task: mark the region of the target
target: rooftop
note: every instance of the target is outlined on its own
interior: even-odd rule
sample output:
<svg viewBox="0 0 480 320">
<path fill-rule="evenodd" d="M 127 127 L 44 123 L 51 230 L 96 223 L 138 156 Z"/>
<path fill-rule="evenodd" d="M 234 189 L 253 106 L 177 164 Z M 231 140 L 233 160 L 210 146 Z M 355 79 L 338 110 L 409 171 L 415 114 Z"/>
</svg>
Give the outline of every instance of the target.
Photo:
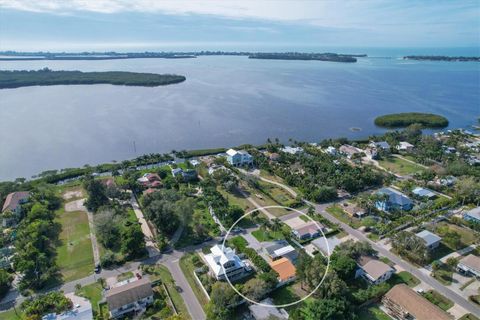
<svg viewBox="0 0 480 320">
<path fill-rule="evenodd" d="M 432 191 L 428 189 L 420 187 L 417 187 L 413 189 L 412 192 L 414 194 L 421 197 L 426 197 L 431 198 L 436 196 L 436 194 Z"/>
<path fill-rule="evenodd" d="M 319 222 L 317 227 L 317 223 L 311 221 L 306 223 L 305 224 L 294 229 L 299 235 L 300 236 L 302 236 L 308 234 L 314 234 L 320 232 L 320 229 L 322 227 L 323 227 Z"/>
<path fill-rule="evenodd" d="M 427 230 L 424 230 L 420 232 L 415 235 L 425 241 L 426 245 L 429 246 L 439 241 L 441 241 L 441 237 Z"/>
<path fill-rule="evenodd" d="M 361 256 L 358 261 L 358 263 L 365 272 L 375 281 L 378 279 L 386 273 L 392 270 L 393 270 L 389 265 L 372 257 L 366 256 Z"/>
<path fill-rule="evenodd" d="M 22 192 L 15 192 L 8 194 L 5 201 L 3 205 L 2 212 L 3 212 L 7 210 L 15 210 L 17 207 L 21 202 L 23 200 L 27 199 L 29 196 L 29 192 L 25 191 L 20 191 Z"/>
<path fill-rule="evenodd" d="M 222 246 L 217 244 L 210 249 L 211 253 L 204 256 L 210 267 L 216 275 L 220 275 L 224 274 L 224 269 L 222 266 L 229 261 L 234 262 L 234 267 L 240 267 L 244 266 L 244 262 L 237 256 L 234 250 L 229 247 L 224 247 L 222 251 Z"/>
<path fill-rule="evenodd" d="M 144 278 L 134 281 L 127 283 L 127 284 L 112 288 L 106 292 L 105 296 L 109 309 L 112 310 L 120 308 L 120 307 L 147 297 L 153 295 L 153 291 L 149 279 L 144 277 Z"/>
<path fill-rule="evenodd" d="M 475 208 L 465 213 L 467 214 L 471 217 L 475 218 L 479 220 L 480 220 L 480 206 Z"/>
<path fill-rule="evenodd" d="M 461 259 L 459 262 L 468 267 L 471 269 L 476 270 L 479 272 L 480 272 L 480 257 L 476 256 L 472 254 L 469 254 L 469 255 Z"/>
<path fill-rule="evenodd" d="M 405 205 L 411 204 L 412 202 L 408 197 L 399 191 L 396 190 L 391 188 L 383 188 L 378 191 L 379 194 L 385 194 L 389 196 L 389 197 L 388 201 L 402 206 Z"/>
<path fill-rule="evenodd" d="M 294 265 L 286 258 L 281 258 L 279 259 L 271 262 L 270 265 L 272 269 L 276 271 L 279 275 L 279 279 L 282 281 L 288 280 L 290 278 L 295 276 L 296 274 L 296 269 Z"/>
<path fill-rule="evenodd" d="M 427 300 L 404 284 L 398 284 L 385 294 L 384 298 L 389 300 L 400 306 L 416 320 L 449 320 L 453 319 L 451 316 L 438 307 Z"/>
</svg>

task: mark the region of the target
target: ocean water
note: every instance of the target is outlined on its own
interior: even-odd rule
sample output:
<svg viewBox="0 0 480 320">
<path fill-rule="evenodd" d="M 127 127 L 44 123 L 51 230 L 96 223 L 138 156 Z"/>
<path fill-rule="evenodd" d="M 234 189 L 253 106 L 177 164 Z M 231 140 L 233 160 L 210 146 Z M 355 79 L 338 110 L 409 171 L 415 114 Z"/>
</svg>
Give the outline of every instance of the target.
<svg viewBox="0 0 480 320">
<path fill-rule="evenodd" d="M 127 71 L 182 74 L 188 79 L 180 84 L 152 88 L 105 85 L 41 86 L 0 90 L 0 180 L 28 177 L 48 169 L 59 169 L 131 158 L 144 153 L 233 146 L 245 143 L 260 144 L 268 138 L 279 138 L 286 143 L 291 139 L 314 142 L 322 139 L 339 137 L 360 138 L 385 131 L 373 125 L 374 118 L 381 114 L 415 111 L 441 114 L 449 119 L 451 128 L 470 127 L 480 115 L 480 63 L 460 62 L 405 61 L 399 58 L 409 50 L 392 52 L 387 50 L 367 52 L 371 57 L 361 58 L 354 64 L 312 61 L 255 60 L 244 57 L 211 56 L 192 59 L 145 59 L 86 61 L 0 61 L 0 69 L 38 69 L 46 67 L 56 70 L 107 71 Z M 354 127 L 362 130 L 351 131 Z M 364 53 L 362 49 L 354 53 Z"/>
</svg>

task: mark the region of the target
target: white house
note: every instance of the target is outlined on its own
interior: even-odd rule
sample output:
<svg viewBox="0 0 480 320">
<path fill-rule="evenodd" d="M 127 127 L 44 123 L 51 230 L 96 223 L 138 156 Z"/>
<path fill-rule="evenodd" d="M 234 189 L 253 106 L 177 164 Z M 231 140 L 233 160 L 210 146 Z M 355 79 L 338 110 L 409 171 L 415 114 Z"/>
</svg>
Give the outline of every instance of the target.
<svg viewBox="0 0 480 320">
<path fill-rule="evenodd" d="M 357 262 L 358 268 L 355 275 L 355 278 L 361 277 L 371 284 L 374 285 L 382 283 L 388 280 L 394 274 L 395 270 L 391 267 L 385 263 L 374 258 L 369 256 L 361 256 Z"/>
<path fill-rule="evenodd" d="M 330 146 L 324 151 L 327 153 L 331 155 L 336 155 L 337 153 L 337 151 L 335 147 L 331 146 Z"/>
<path fill-rule="evenodd" d="M 125 314 L 133 312 L 141 312 L 146 309 L 147 306 L 153 303 L 153 292 L 151 283 L 146 277 L 117 287 L 114 287 L 106 292 L 105 298 L 112 318 L 116 318 L 123 317 Z"/>
<path fill-rule="evenodd" d="M 401 141 L 396 147 L 397 150 L 401 151 L 405 151 L 409 152 L 413 150 L 414 147 L 415 146 L 407 142 L 403 141 Z"/>
<path fill-rule="evenodd" d="M 225 280 L 228 275 L 229 280 L 233 278 L 238 278 L 244 275 L 248 268 L 246 264 L 236 255 L 234 250 L 228 247 L 224 247 L 223 251 L 221 245 L 215 245 L 210 249 L 211 253 L 204 256 L 207 263 L 212 273 L 217 280 Z"/>
<path fill-rule="evenodd" d="M 416 236 L 423 240 L 425 243 L 428 250 L 432 250 L 436 248 L 440 245 L 441 239 L 439 236 L 427 230 L 424 230 L 416 234 Z"/>
<path fill-rule="evenodd" d="M 286 146 L 280 150 L 283 152 L 288 153 L 293 155 L 302 153 L 304 151 L 303 148 L 299 147 L 296 147 Z"/>
<path fill-rule="evenodd" d="M 476 207 L 476 208 L 470 210 L 465 213 L 464 214 L 463 216 L 464 220 L 473 222 L 480 223 L 480 207 Z"/>
<path fill-rule="evenodd" d="M 253 158 L 249 153 L 244 150 L 242 150 L 238 151 L 233 149 L 230 149 L 226 152 L 227 156 L 227 161 L 232 165 L 236 167 L 246 166 L 250 166 L 253 165 Z"/>
</svg>

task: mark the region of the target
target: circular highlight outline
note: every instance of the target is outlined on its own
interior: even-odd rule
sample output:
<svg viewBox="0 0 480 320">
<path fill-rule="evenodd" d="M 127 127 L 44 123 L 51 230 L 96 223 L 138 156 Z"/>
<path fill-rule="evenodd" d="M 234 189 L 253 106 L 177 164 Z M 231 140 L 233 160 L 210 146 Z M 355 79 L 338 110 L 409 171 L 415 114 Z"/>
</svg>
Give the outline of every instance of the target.
<svg viewBox="0 0 480 320">
<path fill-rule="evenodd" d="M 228 230 L 224 237 L 222 244 L 222 251 L 226 250 L 225 249 L 225 243 L 232 230 L 242 219 L 256 211 L 260 211 L 264 209 L 275 208 L 281 208 L 297 212 L 307 217 L 311 221 L 315 223 L 315 224 L 322 234 L 323 238 L 325 239 L 327 250 L 328 255 L 326 256 L 327 260 L 327 265 L 323 276 L 321 280 L 317 286 L 307 295 L 296 301 L 284 304 L 278 304 L 280 305 L 273 304 L 273 305 L 261 303 L 248 298 L 238 291 L 232 284 L 229 278 L 223 265 L 222 264 L 222 269 L 225 274 L 225 277 L 228 283 L 235 292 L 244 299 L 254 304 L 265 307 L 274 308 L 282 308 L 295 305 L 303 301 L 308 298 L 318 290 L 323 283 L 328 272 L 330 264 L 330 257 L 331 253 L 327 239 L 322 229 L 319 225 L 317 221 L 313 220 L 310 216 L 299 210 L 292 208 L 284 206 L 272 205 L 274 206 L 270 206 L 258 207 L 246 213 L 236 221 L 233 224 Z M 322 251 L 320 249 L 320 253 L 325 257 Z"/>
</svg>

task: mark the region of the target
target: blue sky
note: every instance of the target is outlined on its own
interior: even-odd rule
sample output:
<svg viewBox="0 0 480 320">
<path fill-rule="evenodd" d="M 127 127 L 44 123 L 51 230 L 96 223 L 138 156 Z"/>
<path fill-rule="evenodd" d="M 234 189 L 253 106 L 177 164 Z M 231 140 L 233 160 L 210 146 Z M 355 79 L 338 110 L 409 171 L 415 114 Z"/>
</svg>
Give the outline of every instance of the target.
<svg viewBox="0 0 480 320">
<path fill-rule="evenodd" d="M 0 0 L 0 50 L 63 50 L 67 51 L 86 50 L 197 50 L 207 49 L 230 50 L 263 50 L 283 48 L 354 47 L 480 47 L 480 1 L 406 1 L 389 1 L 385 0 L 365 1 L 270 1 L 266 0 L 248 1 L 219 0 L 215 1 L 105 0 Z"/>
</svg>

